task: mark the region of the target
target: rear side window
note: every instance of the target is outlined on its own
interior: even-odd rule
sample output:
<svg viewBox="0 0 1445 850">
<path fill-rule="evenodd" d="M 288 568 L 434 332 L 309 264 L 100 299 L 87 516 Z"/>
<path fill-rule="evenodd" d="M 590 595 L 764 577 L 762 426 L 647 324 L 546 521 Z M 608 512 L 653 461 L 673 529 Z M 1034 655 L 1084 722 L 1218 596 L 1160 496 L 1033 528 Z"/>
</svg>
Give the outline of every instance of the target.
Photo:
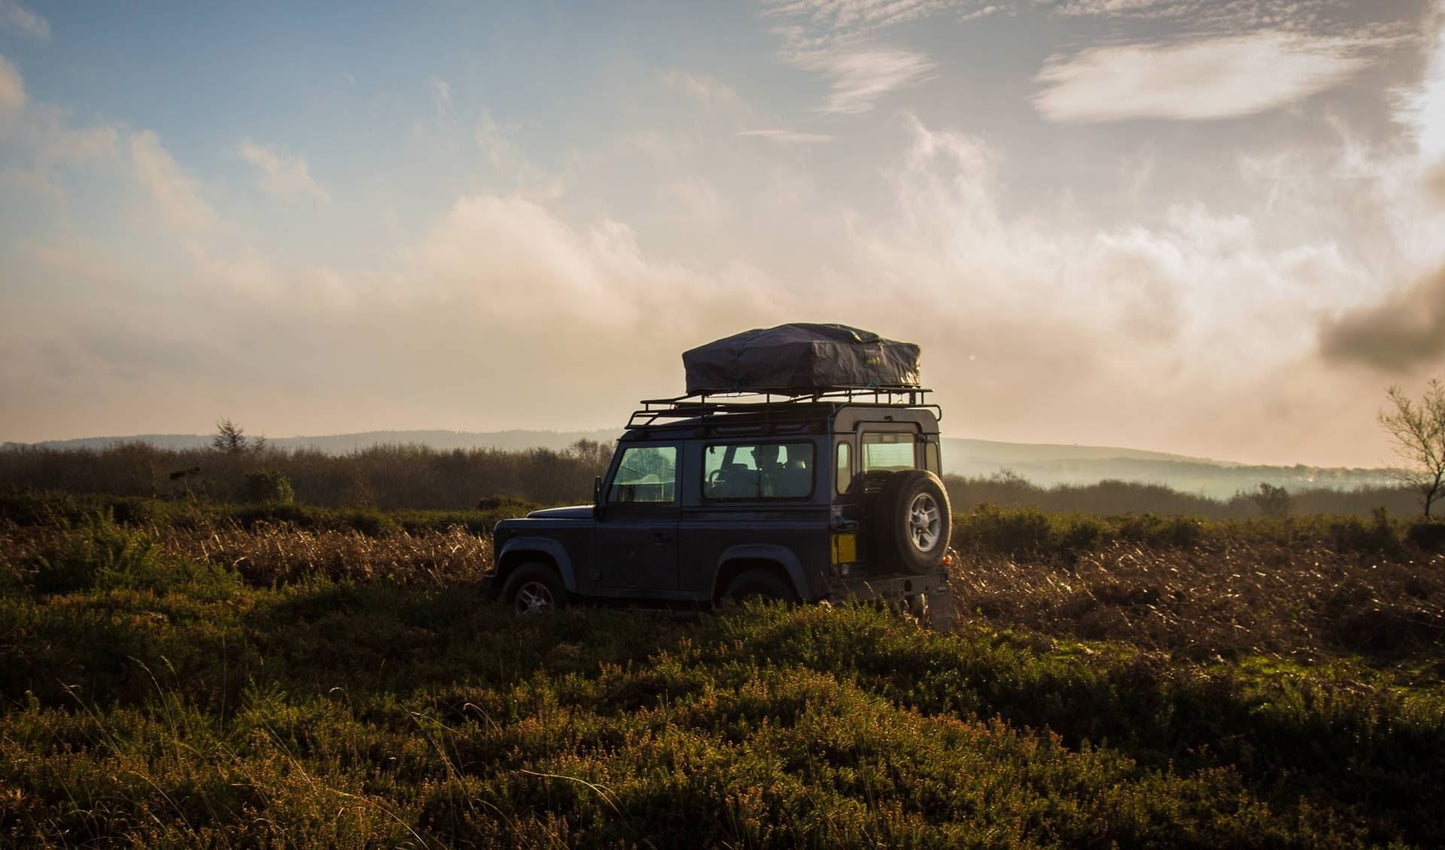
<svg viewBox="0 0 1445 850">
<path fill-rule="evenodd" d="M 841 495 L 847 492 L 852 481 L 853 475 L 852 449 L 851 444 L 844 442 L 838 442 L 836 450 L 836 466 L 835 470 L 836 492 Z"/>
<path fill-rule="evenodd" d="M 747 444 L 716 444 L 706 446 L 703 459 L 703 494 L 705 498 L 729 500 L 787 499 L 807 498 L 812 494 L 814 475 L 814 447 L 811 442 L 761 443 Z"/>
<path fill-rule="evenodd" d="M 864 433 L 861 440 L 862 471 L 900 471 L 915 469 L 915 435 L 907 433 Z"/>
</svg>

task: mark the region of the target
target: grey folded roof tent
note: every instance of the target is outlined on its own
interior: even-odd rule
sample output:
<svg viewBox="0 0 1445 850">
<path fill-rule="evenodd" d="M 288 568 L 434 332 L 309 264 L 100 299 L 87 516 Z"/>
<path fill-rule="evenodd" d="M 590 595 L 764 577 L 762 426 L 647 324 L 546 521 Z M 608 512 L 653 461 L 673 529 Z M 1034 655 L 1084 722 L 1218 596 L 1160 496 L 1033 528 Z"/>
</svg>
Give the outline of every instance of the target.
<svg viewBox="0 0 1445 850">
<path fill-rule="evenodd" d="M 835 389 L 908 389 L 920 387 L 919 366 L 920 349 L 917 345 L 885 339 L 871 332 L 839 324 L 793 323 L 770 328 L 750 330 L 693 348 L 682 354 L 688 395 L 731 392 L 754 393 L 808 394 Z"/>
</svg>

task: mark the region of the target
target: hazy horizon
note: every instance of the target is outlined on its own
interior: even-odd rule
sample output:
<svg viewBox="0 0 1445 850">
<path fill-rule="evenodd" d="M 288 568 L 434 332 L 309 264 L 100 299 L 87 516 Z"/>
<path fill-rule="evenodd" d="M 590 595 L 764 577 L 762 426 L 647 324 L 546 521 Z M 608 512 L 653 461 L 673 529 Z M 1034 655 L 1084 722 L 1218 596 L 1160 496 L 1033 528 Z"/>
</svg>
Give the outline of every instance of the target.
<svg viewBox="0 0 1445 850">
<path fill-rule="evenodd" d="M 372 4 L 59 6 L 0 0 L 0 441 L 37 442 L 115 434 L 208 433 L 226 416 L 257 435 L 323 435 L 395 430 L 597 430 L 621 427 L 637 401 L 682 392 L 682 350 L 738 331 L 793 321 L 838 321 L 918 344 L 950 436 L 1007 442 L 1114 446 L 1255 464 L 1378 467 L 1395 461 L 1374 417 L 1392 383 L 1413 393 L 1445 368 L 1445 0 L 1182 0 L 772 0 L 737 4 L 388 6 Z"/>
<path fill-rule="evenodd" d="M 625 431 L 621 425 L 601 428 L 545 429 L 506 429 L 490 431 L 471 431 L 448 429 L 375 430 L 326 434 L 277 435 L 250 432 L 239 423 L 231 423 L 239 428 L 246 439 L 285 449 L 293 449 L 315 440 L 326 452 L 395 444 L 390 440 L 375 442 L 358 442 L 353 446 L 342 445 L 347 439 L 378 436 L 449 435 L 466 439 L 455 441 L 421 439 L 416 442 L 436 448 L 485 446 L 472 437 L 522 437 L 527 438 L 496 441 L 492 447 L 508 450 L 531 448 L 565 449 L 578 439 L 608 439 Z M 966 444 L 992 454 L 999 450 L 1023 450 L 1024 454 L 1015 457 L 1031 460 L 1038 458 L 1049 460 L 1127 460 L 1154 459 L 1162 462 L 1215 464 L 1228 468 L 1254 466 L 1225 457 L 1202 457 L 1127 446 L 1068 443 L 1031 443 L 989 440 L 955 435 L 945 430 L 942 435 L 946 442 L 955 446 Z M 30 442 L 0 441 L 4 446 L 33 446 L 63 449 L 78 446 L 92 448 L 138 441 L 153 441 L 160 448 L 173 447 L 179 441 L 199 447 L 208 447 L 216 433 L 157 432 L 141 434 L 101 434 Z M 1380 471 L 1389 467 L 1331 467 L 1367 471 Z M 1304 465 L 1287 464 L 1266 465 L 1283 469 Z M 543 440 L 531 439 L 543 435 L 552 435 L 557 439 Z M 1099 452 L 1119 452 L 1115 456 Z"/>
</svg>

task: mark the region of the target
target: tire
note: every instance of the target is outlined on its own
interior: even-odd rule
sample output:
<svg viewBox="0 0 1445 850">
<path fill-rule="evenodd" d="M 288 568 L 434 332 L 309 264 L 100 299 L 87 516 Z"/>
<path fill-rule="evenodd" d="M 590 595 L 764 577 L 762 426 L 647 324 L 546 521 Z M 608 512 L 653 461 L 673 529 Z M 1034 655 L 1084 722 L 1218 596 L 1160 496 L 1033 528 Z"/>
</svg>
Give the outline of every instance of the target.
<svg viewBox="0 0 1445 850">
<path fill-rule="evenodd" d="M 910 470 L 891 474 L 876 498 L 871 523 L 875 541 L 874 554 L 882 564 L 897 566 L 907 573 L 925 574 L 938 568 L 946 554 L 952 530 L 952 513 L 946 490 L 937 476 L 925 470 Z"/>
<path fill-rule="evenodd" d="M 756 599 L 777 600 L 792 603 L 797 601 L 796 593 L 789 583 L 785 582 L 772 572 L 760 569 L 754 569 L 743 572 L 729 581 L 722 594 L 722 599 L 740 602 Z"/>
<path fill-rule="evenodd" d="M 515 615 L 531 615 L 567 607 L 568 599 L 566 590 L 555 569 L 542 563 L 530 562 L 521 565 L 510 574 L 504 584 L 501 596 L 504 603 Z"/>
</svg>

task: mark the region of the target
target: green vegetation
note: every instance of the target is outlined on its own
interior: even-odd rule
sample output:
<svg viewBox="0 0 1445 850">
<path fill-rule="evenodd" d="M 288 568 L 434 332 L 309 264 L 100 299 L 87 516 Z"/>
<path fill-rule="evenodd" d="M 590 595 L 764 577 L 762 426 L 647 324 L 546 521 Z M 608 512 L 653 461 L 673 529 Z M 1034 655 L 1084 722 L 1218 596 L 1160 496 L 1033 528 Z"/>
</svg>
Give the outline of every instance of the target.
<svg viewBox="0 0 1445 850">
<path fill-rule="evenodd" d="M 1439 845 L 1445 838 L 1438 802 L 1445 789 L 1445 559 L 1416 545 L 1417 526 L 1390 520 L 1274 520 L 1226 524 L 1146 517 L 1064 517 L 990 508 L 958 518 L 960 629 L 941 636 L 871 607 L 740 608 L 683 620 L 622 611 L 580 610 L 518 623 L 484 600 L 477 581 L 490 556 L 489 541 L 465 530 L 475 513 L 388 515 L 281 505 L 217 508 L 133 499 L 0 499 L 0 844 L 406 846 L 766 844 L 1292 846 Z"/>
</svg>

